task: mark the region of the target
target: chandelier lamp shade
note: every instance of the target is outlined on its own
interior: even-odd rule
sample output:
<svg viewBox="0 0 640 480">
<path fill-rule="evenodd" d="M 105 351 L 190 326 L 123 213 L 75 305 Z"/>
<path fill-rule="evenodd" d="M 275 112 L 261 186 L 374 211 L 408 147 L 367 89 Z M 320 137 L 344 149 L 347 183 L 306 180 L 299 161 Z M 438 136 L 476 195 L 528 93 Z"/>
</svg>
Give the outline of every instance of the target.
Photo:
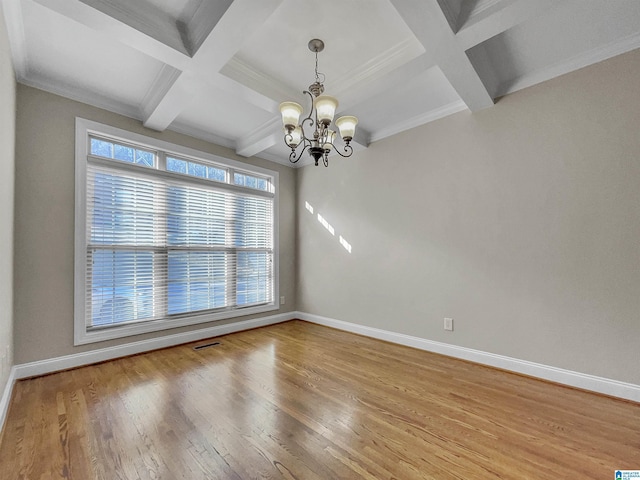
<svg viewBox="0 0 640 480">
<path fill-rule="evenodd" d="M 329 154 L 333 151 L 344 157 L 352 156 L 353 148 L 350 144 L 354 136 L 358 119 L 353 116 L 343 116 L 334 121 L 335 113 L 338 107 L 338 100 L 334 97 L 324 94 L 324 74 L 318 72 L 318 53 L 324 49 L 324 41 L 317 39 L 312 39 L 308 45 L 309 50 L 315 53 L 315 82 L 309 86 L 308 90 L 302 91 L 311 99 L 311 106 L 309 114 L 300 123 L 300 118 L 303 113 L 303 107 L 295 102 L 287 101 L 280 104 L 280 109 L 285 133 L 284 138 L 285 144 L 292 149 L 289 158 L 291 164 L 299 161 L 306 150 L 315 161 L 315 165 L 318 167 L 320 159 L 327 168 Z M 341 149 L 334 143 L 336 139 L 336 128 L 338 129 L 344 145 Z M 332 130 L 332 121 L 335 125 Z"/>
</svg>

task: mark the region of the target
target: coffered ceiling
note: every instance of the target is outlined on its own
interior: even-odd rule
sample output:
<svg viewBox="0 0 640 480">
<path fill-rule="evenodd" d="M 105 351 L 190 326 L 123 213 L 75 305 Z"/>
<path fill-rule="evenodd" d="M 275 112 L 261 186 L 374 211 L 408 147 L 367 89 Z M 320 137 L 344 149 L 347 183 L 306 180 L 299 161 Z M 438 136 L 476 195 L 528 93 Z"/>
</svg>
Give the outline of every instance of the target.
<svg viewBox="0 0 640 480">
<path fill-rule="evenodd" d="M 640 2 L 636 0 L 322 0 L 100 0 L 2 0 L 17 78 L 20 82 L 141 120 L 145 126 L 157 130 L 171 129 L 232 148 L 241 156 L 257 156 L 288 165 L 288 148 L 284 147 L 278 103 L 294 99 L 309 109 L 302 92 L 314 79 L 315 58 L 306 45 L 311 38 L 321 38 L 327 46 L 319 56 L 319 70 L 326 75 L 326 92 L 340 98 L 339 112 L 360 117 L 355 150 L 367 148 L 372 142 L 462 110 L 476 111 L 492 107 L 499 97 L 624 52 L 640 47 Z"/>
</svg>

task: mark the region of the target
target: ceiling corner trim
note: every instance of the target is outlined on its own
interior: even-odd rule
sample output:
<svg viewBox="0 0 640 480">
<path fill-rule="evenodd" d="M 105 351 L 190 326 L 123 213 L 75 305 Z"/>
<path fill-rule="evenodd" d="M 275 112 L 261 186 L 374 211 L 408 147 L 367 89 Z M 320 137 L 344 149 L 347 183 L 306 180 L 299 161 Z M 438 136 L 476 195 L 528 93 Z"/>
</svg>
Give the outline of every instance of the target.
<svg viewBox="0 0 640 480">
<path fill-rule="evenodd" d="M 22 82 L 26 81 L 28 74 L 28 60 L 24 24 L 20 0 L 2 0 L 2 4 L 12 57 L 12 61 L 15 74 L 17 81 Z"/>
<path fill-rule="evenodd" d="M 20 82 L 25 85 L 57 95 L 88 105 L 141 121 L 142 120 L 141 113 L 138 108 L 127 103 L 116 101 L 111 98 L 98 94 L 96 92 L 84 90 L 75 86 L 65 84 L 55 83 L 45 78 L 37 77 L 31 73 L 28 78 Z"/>
<path fill-rule="evenodd" d="M 493 7 L 498 4 L 505 0 L 477 0 L 471 11 L 469 16 L 470 18 L 477 15 L 486 10 Z"/>
<path fill-rule="evenodd" d="M 186 29 L 190 44 L 189 49 L 193 55 L 199 48 L 231 5 L 232 0 L 218 0 L 214 2 L 208 1 L 203 1 L 198 7 L 193 17 L 185 27 Z"/>
<path fill-rule="evenodd" d="M 372 82 L 394 69 L 410 61 L 424 53 L 424 48 L 415 37 L 412 35 L 399 43 L 384 51 L 359 67 L 348 72 L 340 77 L 336 78 L 333 82 L 337 87 L 334 93 L 340 95 L 362 82 Z"/>
<path fill-rule="evenodd" d="M 167 64 L 163 64 L 141 102 L 141 110 L 145 119 L 150 117 L 165 96 L 169 90 L 180 76 L 182 71 L 175 68 Z"/>
<path fill-rule="evenodd" d="M 276 144 L 277 140 L 280 135 L 280 118 L 275 116 L 273 118 L 242 137 L 236 143 L 236 154 L 247 157 L 253 156 Z"/>
<path fill-rule="evenodd" d="M 153 7 L 151 3 L 147 2 L 122 2 L 118 0 L 78 0 L 81 2 L 110 17 L 119 22 L 137 30 L 184 55 L 189 56 L 189 51 L 184 43 L 177 24 L 167 15 L 159 9 Z"/>
<path fill-rule="evenodd" d="M 220 71 L 220 74 L 230 79 L 255 91 L 273 101 L 273 107 L 275 113 L 278 103 L 285 99 L 291 97 L 292 88 L 280 82 L 274 78 L 257 69 L 241 58 L 234 56 L 228 61 Z"/>
<path fill-rule="evenodd" d="M 459 21 L 461 6 L 457 0 L 455 3 L 455 7 L 451 0 L 437 0 L 440 7 L 453 32 L 456 33 L 459 28 Z"/>
<path fill-rule="evenodd" d="M 503 96 L 554 78 L 573 71 L 630 51 L 635 49 L 640 48 L 640 33 L 636 33 L 621 39 L 577 55 L 551 65 L 545 68 L 502 83 L 497 90 L 497 96 Z"/>
<path fill-rule="evenodd" d="M 391 125 L 372 133 L 369 141 L 374 142 L 419 126 L 445 117 L 467 109 L 467 106 L 463 100 L 458 100 L 434 109 L 425 113 Z"/>
</svg>

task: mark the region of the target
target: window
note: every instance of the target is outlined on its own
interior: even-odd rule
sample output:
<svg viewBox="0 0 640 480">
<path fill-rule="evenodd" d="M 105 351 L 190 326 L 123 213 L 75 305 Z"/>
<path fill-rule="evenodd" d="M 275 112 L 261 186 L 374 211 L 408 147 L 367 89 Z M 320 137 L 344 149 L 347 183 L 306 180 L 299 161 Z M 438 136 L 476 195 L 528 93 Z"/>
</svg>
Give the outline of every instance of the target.
<svg viewBox="0 0 640 480">
<path fill-rule="evenodd" d="M 277 173 L 199 152 L 77 118 L 76 124 L 76 257 L 75 314 L 75 343 L 80 344 L 277 309 L 278 295 L 276 237 Z"/>
</svg>

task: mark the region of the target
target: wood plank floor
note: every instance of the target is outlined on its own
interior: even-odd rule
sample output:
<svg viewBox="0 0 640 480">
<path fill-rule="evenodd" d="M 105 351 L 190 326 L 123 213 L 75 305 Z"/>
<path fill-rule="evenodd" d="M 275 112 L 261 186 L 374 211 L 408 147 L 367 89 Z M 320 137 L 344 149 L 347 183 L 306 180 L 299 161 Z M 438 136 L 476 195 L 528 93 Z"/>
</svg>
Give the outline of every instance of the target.
<svg viewBox="0 0 640 480">
<path fill-rule="evenodd" d="M 288 479 L 311 480 L 346 479 L 613 479 L 615 469 L 640 469 L 640 405 L 579 391 L 413 349 L 398 346 L 299 321 L 291 322 L 216 338 L 220 345 L 196 352 L 190 344 L 18 382 L 0 445 L 0 479 L 47 479 Z"/>
</svg>

